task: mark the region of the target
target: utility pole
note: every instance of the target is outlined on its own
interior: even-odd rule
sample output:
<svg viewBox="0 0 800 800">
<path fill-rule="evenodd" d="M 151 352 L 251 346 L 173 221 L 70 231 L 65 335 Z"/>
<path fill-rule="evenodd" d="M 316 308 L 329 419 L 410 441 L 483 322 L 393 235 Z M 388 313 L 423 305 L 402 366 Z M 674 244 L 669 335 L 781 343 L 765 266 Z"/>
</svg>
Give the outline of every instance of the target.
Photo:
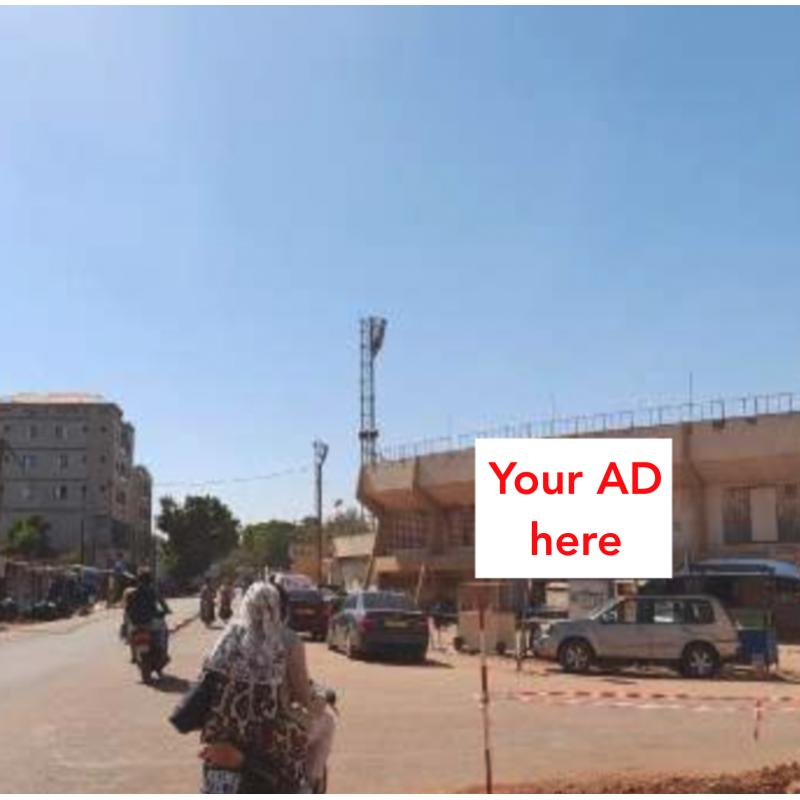
<svg viewBox="0 0 800 800">
<path fill-rule="evenodd" d="M 319 440 L 313 442 L 314 454 L 315 490 L 317 536 L 317 584 L 321 585 L 323 581 L 323 466 L 328 453 L 328 445 Z"/>
</svg>

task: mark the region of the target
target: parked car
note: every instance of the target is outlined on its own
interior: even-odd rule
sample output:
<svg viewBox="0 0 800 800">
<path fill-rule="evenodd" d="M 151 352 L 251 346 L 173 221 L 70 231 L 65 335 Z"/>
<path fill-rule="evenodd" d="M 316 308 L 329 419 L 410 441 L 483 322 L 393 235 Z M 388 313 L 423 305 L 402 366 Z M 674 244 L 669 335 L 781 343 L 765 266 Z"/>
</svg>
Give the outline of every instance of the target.
<svg viewBox="0 0 800 800">
<path fill-rule="evenodd" d="M 533 649 L 537 657 L 556 660 L 566 672 L 587 672 L 594 666 L 619 665 L 662 664 L 677 668 L 687 677 L 706 678 L 714 676 L 723 663 L 734 661 L 738 655 L 740 644 L 737 628 L 720 602 L 713 597 L 700 595 L 679 596 L 641 596 L 612 601 L 587 618 L 556 622 L 547 628 L 534 640 Z"/>
<path fill-rule="evenodd" d="M 370 590 L 356 592 L 347 597 L 340 611 L 331 618 L 328 633 L 328 647 L 344 652 L 349 658 L 373 655 L 389 655 L 406 656 L 418 662 L 424 662 L 429 642 L 429 630 L 427 617 L 409 597 L 399 592 Z"/>
<path fill-rule="evenodd" d="M 297 589 L 311 589 L 315 587 L 313 580 L 304 574 L 282 573 L 275 573 L 273 577 L 275 583 L 285 590 L 289 591 Z"/>
<path fill-rule="evenodd" d="M 287 590 L 288 608 L 288 626 L 299 633 L 307 633 L 316 641 L 325 641 L 330 617 L 330 605 L 322 591 L 316 588 L 291 588 Z"/>
</svg>

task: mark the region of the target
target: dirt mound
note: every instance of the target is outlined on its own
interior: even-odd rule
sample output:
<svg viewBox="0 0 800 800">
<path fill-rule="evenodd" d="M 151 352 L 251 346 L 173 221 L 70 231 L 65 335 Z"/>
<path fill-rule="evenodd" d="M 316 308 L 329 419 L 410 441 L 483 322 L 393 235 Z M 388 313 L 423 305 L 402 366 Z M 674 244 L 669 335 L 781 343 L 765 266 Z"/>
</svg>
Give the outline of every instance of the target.
<svg viewBox="0 0 800 800">
<path fill-rule="evenodd" d="M 603 774 L 595 778 L 583 776 L 579 779 L 552 780 L 535 784 L 501 785 L 494 788 L 495 793 L 556 793 L 644 794 L 661 793 L 690 794 L 699 793 L 717 794 L 800 793 L 800 763 L 793 762 L 776 766 L 746 772 L 711 775 L 676 773 L 653 774 L 649 775 Z M 475 787 L 467 792 L 484 792 L 483 787 Z"/>
</svg>

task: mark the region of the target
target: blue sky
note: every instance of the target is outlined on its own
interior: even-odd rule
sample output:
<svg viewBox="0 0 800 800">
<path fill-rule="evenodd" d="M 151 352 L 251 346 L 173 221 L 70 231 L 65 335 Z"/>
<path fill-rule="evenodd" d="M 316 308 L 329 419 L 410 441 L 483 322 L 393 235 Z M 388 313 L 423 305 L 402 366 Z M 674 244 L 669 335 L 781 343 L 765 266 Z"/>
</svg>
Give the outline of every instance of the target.
<svg viewBox="0 0 800 800">
<path fill-rule="evenodd" d="M 797 389 L 800 279 L 800 12 L 792 8 L 239 8 L 22 8 L 0 10 L 0 391 L 96 390 L 118 401 L 138 428 L 138 454 L 161 482 L 263 474 L 308 464 L 315 436 L 330 442 L 327 499 L 353 497 L 358 456 L 358 319 L 367 313 L 385 315 L 390 322 L 378 372 L 380 423 L 387 444 L 550 414 L 589 413 L 685 399 L 690 370 L 698 397 Z M 265 482 L 214 487 L 243 519 L 303 516 L 313 505 L 310 474 L 301 473 Z"/>
</svg>

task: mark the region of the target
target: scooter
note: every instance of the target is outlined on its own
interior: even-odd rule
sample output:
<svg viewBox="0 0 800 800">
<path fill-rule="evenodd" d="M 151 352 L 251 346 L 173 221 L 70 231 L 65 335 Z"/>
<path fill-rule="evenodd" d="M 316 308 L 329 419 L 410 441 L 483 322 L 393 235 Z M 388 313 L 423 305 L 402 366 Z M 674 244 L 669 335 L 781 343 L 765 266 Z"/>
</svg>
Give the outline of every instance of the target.
<svg viewBox="0 0 800 800">
<path fill-rule="evenodd" d="M 163 617 L 159 617 L 150 624 L 145 626 L 131 626 L 129 633 L 129 641 L 134 661 L 139 669 L 142 681 L 146 685 L 152 685 L 154 672 L 160 680 L 163 671 L 169 660 L 165 646 L 166 634 L 165 628 L 166 623 Z"/>
<path fill-rule="evenodd" d="M 209 597 L 202 596 L 200 600 L 200 619 L 206 627 L 211 627 L 215 621 L 215 605 L 213 596 Z"/>
<path fill-rule="evenodd" d="M 203 772 L 203 784 L 201 790 L 202 794 L 213 793 L 240 793 L 242 782 L 242 773 L 220 767 L 206 763 Z M 317 685 L 314 690 L 324 694 L 325 701 L 334 713 L 338 716 L 337 701 L 337 696 L 335 691 L 331 689 L 323 689 Z M 327 767 L 321 779 L 313 785 L 311 793 L 320 794 L 327 794 Z M 281 791 L 279 787 L 275 787 L 271 793 L 290 793 L 285 791 Z M 256 781 L 260 780 L 257 775 L 260 770 L 253 770 Z M 265 775 L 262 780 L 269 782 Z"/>
<path fill-rule="evenodd" d="M 223 594 L 220 599 L 219 612 L 219 618 L 223 623 L 227 623 L 233 615 L 232 598 L 229 594 Z"/>
</svg>

